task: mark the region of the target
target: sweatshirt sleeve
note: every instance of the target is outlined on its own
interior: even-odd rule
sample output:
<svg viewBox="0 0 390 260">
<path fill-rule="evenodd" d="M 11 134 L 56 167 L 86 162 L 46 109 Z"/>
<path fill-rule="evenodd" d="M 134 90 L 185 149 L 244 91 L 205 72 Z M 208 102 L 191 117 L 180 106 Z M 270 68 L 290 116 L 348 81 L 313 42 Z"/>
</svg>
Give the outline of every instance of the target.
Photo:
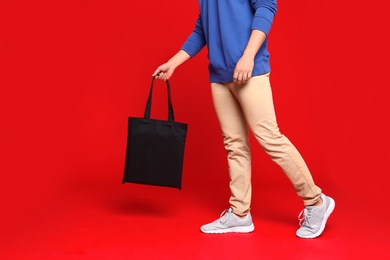
<svg viewBox="0 0 390 260">
<path fill-rule="evenodd" d="M 206 41 L 202 24 L 200 14 L 199 14 L 194 31 L 191 34 L 187 39 L 181 49 L 189 54 L 191 58 L 201 51 L 201 49 L 206 45 Z"/>
<path fill-rule="evenodd" d="M 276 0 L 251 0 L 252 7 L 255 11 L 255 13 L 252 24 L 252 29 L 260 30 L 261 31 L 268 35 L 269 32 L 271 28 L 272 22 L 273 24 L 273 19 L 277 11 L 277 5 Z"/>
</svg>

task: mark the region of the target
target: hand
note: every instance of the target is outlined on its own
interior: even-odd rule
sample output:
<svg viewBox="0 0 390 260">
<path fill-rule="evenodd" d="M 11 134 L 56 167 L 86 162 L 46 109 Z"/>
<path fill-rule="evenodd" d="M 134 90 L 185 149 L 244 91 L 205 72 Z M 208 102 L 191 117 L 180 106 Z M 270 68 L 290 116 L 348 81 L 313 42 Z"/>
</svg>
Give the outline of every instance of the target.
<svg viewBox="0 0 390 260">
<path fill-rule="evenodd" d="M 254 65 L 254 60 L 251 58 L 247 58 L 249 57 L 242 56 L 237 63 L 234 72 L 233 78 L 233 82 L 240 85 L 244 84 L 252 77 L 252 73 Z"/>
<path fill-rule="evenodd" d="M 164 81 L 168 80 L 172 75 L 175 69 L 174 65 L 173 67 L 168 61 L 167 63 L 160 65 L 153 74 L 152 77 L 156 77 L 154 78 L 160 80 Z"/>
</svg>

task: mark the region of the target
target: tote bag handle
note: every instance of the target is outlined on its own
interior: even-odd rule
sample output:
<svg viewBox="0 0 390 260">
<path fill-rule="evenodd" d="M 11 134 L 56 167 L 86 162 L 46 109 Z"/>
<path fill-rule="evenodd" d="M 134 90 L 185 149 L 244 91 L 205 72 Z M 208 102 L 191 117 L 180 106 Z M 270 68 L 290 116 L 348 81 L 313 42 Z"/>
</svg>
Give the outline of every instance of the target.
<svg viewBox="0 0 390 260">
<path fill-rule="evenodd" d="M 151 108 L 152 102 L 152 97 L 154 82 L 155 78 L 153 77 L 152 76 L 152 81 L 150 89 L 149 95 L 146 106 L 144 114 L 144 118 L 149 119 L 150 119 Z M 173 122 L 174 122 L 174 115 L 171 97 L 170 85 L 167 79 L 166 81 L 168 96 L 168 121 Z"/>
</svg>

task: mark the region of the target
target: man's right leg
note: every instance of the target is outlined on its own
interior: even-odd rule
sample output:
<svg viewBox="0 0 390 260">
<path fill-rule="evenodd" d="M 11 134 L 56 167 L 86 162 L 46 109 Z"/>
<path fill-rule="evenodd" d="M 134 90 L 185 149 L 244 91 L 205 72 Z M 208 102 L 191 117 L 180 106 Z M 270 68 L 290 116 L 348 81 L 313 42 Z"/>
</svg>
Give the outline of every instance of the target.
<svg viewBox="0 0 390 260">
<path fill-rule="evenodd" d="M 249 134 L 247 124 L 239 103 L 226 85 L 212 82 L 211 87 L 212 95 L 215 111 L 221 127 L 224 144 L 227 154 L 230 179 L 230 186 L 231 196 L 229 201 L 231 209 L 223 212 L 220 218 L 213 222 L 201 227 L 202 232 L 207 233 L 219 233 L 238 232 L 245 233 L 253 231 L 254 229 L 250 213 L 251 193 L 251 166 L 249 140 L 248 138 Z"/>
<path fill-rule="evenodd" d="M 216 114 L 220 124 L 222 132 L 224 144 L 227 154 L 230 179 L 230 186 L 231 194 L 230 203 L 234 213 L 240 216 L 244 216 L 250 211 L 251 191 L 251 159 L 249 143 L 249 132 L 247 124 L 240 105 L 227 85 L 212 82 L 211 87 L 213 102 Z"/>
</svg>

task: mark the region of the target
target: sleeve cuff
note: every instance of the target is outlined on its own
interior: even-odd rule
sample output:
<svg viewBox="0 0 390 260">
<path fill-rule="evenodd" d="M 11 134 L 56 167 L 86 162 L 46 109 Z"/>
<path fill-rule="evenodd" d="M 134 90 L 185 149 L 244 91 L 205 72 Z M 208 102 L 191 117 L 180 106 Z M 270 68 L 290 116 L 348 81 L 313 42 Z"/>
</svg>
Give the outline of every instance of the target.
<svg viewBox="0 0 390 260">
<path fill-rule="evenodd" d="M 263 32 L 267 35 L 268 35 L 272 25 L 272 21 L 271 21 L 265 17 L 257 16 L 255 16 L 252 23 L 252 29 L 259 30 Z"/>
<path fill-rule="evenodd" d="M 181 48 L 181 49 L 189 54 L 191 58 L 201 51 L 201 49 L 205 46 L 205 42 L 203 38 L 196 33 L 193 33 L 187 40 Z"/>
</svg>

